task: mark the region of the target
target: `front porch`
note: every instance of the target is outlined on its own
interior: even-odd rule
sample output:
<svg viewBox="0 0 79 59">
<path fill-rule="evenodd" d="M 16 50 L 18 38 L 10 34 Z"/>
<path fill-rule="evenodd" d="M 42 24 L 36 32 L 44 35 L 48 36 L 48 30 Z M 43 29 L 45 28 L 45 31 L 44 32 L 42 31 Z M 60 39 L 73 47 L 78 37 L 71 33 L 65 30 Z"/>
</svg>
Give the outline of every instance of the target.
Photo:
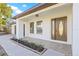
<svg viewBox="0 0 79 59">
<path fill-rule="evenodd" d="M 63 43 L 61 43 L 53 41 L 44 40 L 36 38 L 28 37 L 24 37 L 26 38 L 22 38 L 22 40 L 32 42 L 38 45 L 40 45 L 40 44 L 46 48 L 49 49 L 54 50 L 63 54 L 67 56 L 71 56 L 72 54 L 72 45 Z"/>
<path fill-rule="evenodd" d="M 51 49 L 49 49 L 44 53 L 41 55 L 38 54 L 34 52 L 23 47 L 13 42 L 10 38 L 14 37 L 10 34 L 8 35 L 6 35 L 0 36 L 0 44 L 4 49 L 8 55 L 9 56 L 61 56 L 65 55 L 61 53 Z M 7 42 L 6 43 L 6 41 L 7 41 Z"/>
</svg>

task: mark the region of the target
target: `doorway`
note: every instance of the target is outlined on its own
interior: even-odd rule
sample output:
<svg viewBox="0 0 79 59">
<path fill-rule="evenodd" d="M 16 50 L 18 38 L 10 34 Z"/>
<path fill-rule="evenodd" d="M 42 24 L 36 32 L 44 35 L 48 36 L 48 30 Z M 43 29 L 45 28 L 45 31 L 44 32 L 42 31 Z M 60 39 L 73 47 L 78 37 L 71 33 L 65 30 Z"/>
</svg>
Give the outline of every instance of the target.
<svg viewBox="0 0 79 59">
<path fill-rule="evenodd" d="M 52 39 L 62 41 L 67 41 L 67 17 L 62 17 L 58 18 L 52 19 L 51 24 L 52 28 L 51 26 L 52 29 L 50 30 L 52 30 L 51 35 Z"/>
<path fill-rule="evenodd" d="M 25 38 L 25 24 L 23 24 L 23 35 Z"/>
</svg>

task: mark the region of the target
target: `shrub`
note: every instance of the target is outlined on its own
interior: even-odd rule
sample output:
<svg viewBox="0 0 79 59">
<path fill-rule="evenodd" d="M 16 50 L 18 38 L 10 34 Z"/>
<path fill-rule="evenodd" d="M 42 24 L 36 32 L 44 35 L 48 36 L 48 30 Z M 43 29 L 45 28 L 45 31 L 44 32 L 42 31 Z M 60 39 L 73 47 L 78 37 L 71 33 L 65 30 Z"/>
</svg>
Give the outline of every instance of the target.
<svg viewBox="0 0 79 59">
<path fill-rule="evenodd" d="M 41 45 L 37 46 L 40 47 L 36 49 L 40 52 L 42 52 L 44 49 L 42 45 Z"/>
<path fill-rule="evenodd" d="M 39 52 L 42 52 L 44 49 L 45 48 L 41 45 L 36 45 L 35 43 L 26 41 L 20 40 L 13 38 L 11 39 L 13 40 L 26 46 L 35 50 Z"/>
</svg>

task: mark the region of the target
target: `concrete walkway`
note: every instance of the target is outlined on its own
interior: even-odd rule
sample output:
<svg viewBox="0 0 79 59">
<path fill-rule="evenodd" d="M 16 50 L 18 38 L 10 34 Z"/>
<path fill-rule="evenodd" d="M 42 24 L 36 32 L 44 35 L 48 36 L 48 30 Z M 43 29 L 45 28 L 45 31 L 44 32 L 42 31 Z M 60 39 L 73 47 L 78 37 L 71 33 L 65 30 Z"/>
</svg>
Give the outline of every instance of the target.
<svg viewBox="0 0 79 59">
<path fill-rule="evenodd" d="M 13 36 L 11 35 L 2 35 L 4 36 L 0 36 L 0 44 L 4 49 L 9 56 L 40 56 L 38 54 L 31 51 L 20 46 L 16 44 L 12 41 L 9 39 Z M 60 53 L 52 50 L 50 49 L 49 49 L 42 55 L 45 56 L 57 56 L 64 55 Z"/>
<path fill-rule="evenodd" d="M 4 35 L 6 33 L 4 32 L 0 32 L 0 35 Z"/>
</svg>

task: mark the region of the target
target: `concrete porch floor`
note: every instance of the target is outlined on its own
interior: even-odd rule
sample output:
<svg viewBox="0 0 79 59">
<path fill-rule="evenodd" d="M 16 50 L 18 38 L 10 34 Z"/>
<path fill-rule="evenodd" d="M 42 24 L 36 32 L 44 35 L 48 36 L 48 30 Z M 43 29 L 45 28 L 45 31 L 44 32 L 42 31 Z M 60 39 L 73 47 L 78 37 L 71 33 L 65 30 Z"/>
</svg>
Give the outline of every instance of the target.
<svg viewBox="0 0 79 59">
<path fill-rule="evenodd" d="M 27 49 L 22 47 L 17 44 L 16 44 L 12 41 L 9 39 L 13 36 L 9 34 L 10 35 L 6 35 L 0 36 L 0 44 L 4 49 L 8 55 L 8 56 L 41 56 L 39 54 L 33 52 Z M 41 55 L 42 56 L 64 56 L 64 54 L 58 52 L 50 49 L 48 49 L 45 53 Z"/>
</svg>

